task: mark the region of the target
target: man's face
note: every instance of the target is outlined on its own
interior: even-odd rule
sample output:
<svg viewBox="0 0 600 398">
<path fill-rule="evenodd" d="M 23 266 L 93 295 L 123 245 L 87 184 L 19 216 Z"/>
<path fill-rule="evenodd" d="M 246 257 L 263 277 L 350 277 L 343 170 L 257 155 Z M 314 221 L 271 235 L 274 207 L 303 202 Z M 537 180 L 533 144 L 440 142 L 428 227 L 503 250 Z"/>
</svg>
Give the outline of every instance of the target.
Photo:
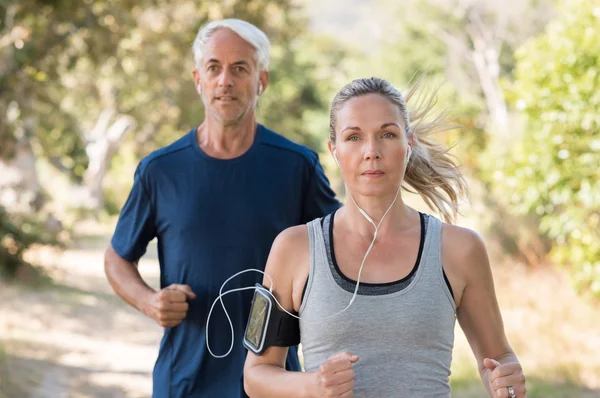
<svg viewBox="0 0 600 398">
<path fill-rule="evenodd" d="M 254 114 L 259 85 L 262 84 L 264 90 L 266 83 L 267 72 L 259 72 L 254 58 L 255 48 L 235 33 L 229 29 L 221 28 L 212 34 L 204 49 L 201 64 L 194 73 L 196 83 L 200 85 L 202 99 L 205 106 L 207 117 L 211 117 L 221 122 L 225 125 L 234 125 L 239 123 L 246 117 Z"/>
</svg>

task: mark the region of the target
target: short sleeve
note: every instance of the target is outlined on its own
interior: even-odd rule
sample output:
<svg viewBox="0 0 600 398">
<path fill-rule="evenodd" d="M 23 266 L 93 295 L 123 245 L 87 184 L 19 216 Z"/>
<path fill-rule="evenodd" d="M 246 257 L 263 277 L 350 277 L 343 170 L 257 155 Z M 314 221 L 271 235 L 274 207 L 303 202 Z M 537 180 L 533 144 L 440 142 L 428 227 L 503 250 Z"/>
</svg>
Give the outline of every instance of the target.
<svg viewBox="0 0 600 398">
<path fill-rule="evenodd" d="M 336 199 L 335 194 L 331 188 L 329 182 L 317 157 L 315 162 L 311 169 L 304 200 L 303 213 L 303 218 L 302 223 L 307 223 L 317 218 L 322 217 L 335 211 L 341 206 L 340 202 Z"/>
<path fill-rule="evenodd" d="M 156 236 L 155 219 L 152 204 L 146 187 L 141 169 L 141 165 L 137 167 L 134 178 L 134 183 L 128 198 L 120 214 L 114 235 L 111 241 L 113 249 L 123 258 L 128 261 L 134 262 L 141 258 L 146 251 L 148 243 Z"/>
</svg>

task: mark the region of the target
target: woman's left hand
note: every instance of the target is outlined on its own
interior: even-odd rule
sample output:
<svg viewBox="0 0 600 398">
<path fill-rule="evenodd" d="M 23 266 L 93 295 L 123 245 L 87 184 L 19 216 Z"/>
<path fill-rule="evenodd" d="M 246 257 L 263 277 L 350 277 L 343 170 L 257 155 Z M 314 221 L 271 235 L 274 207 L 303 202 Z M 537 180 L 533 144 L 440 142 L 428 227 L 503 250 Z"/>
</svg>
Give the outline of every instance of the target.
<svg viewBox="0 0 600 398">
<path fill-rule="evenodd" d="M 517 362 L 506 363 L 502 364 L 496 360 L 487 358 L 484 358 L 483 364 L 488 374 L 488 381 L 490 390 L 494 397 L 503 398 L 526 398 L 526 382 L 521 365 Z"/>
</svg>

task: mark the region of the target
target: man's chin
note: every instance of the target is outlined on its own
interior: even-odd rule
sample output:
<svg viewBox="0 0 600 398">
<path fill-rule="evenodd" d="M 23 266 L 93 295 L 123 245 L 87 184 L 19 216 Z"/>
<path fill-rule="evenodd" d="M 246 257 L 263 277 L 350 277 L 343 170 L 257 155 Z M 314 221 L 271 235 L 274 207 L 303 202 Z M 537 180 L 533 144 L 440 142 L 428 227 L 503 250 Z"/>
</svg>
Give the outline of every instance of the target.
<svg viewBox="0 0 600 398">
<path fill-rule="evenodd" d="M 237 113 L 233 114 L 229 113 L 224 114 L 222 113 L 218 113 L 218 119 L 225 125 L 234 125 L 240 123 L 243 119 L 244 114 L 242 113 Z"/>
<path fill-rule="evenodd" d="M 227 106 L 225 107 L 211 107 L 209 113 L 217 120 L 221 122 L 226 125 L 236 124 L 240 122 L 249 114 L 251 110 L 246 108 L 238 107 L 231 107 Z"/>
</svg>

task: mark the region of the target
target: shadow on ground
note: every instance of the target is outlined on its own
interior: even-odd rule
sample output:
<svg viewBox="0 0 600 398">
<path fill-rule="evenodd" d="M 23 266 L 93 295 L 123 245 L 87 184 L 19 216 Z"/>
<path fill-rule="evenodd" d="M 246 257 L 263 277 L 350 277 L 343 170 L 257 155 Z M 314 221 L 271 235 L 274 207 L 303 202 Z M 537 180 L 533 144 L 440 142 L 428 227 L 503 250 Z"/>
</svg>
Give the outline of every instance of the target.
<svg viewBox="0 0 600 398">
<path fill-rule="evenodd" d="M 130 371 L 116 371 L 106 368 L 77 367 L 61 365 L 49 359 L 39 359 L 25 358 L 5 353 L 0 356 L 0 398 L 7 398 L 64 398 L 71 397 L 73 392 L 77 392 L 77 397 L 112 398 L 122 398 L 136 396 L 141 397 L 142 395 L 133 395 L 129 389 L 117 381 L 124 378 L 132 379 L 149 378 L 150 374 L 146 372 Z M 41 350 L 47 350 L 47 347 L 37 347 Z"/>
</svg>

